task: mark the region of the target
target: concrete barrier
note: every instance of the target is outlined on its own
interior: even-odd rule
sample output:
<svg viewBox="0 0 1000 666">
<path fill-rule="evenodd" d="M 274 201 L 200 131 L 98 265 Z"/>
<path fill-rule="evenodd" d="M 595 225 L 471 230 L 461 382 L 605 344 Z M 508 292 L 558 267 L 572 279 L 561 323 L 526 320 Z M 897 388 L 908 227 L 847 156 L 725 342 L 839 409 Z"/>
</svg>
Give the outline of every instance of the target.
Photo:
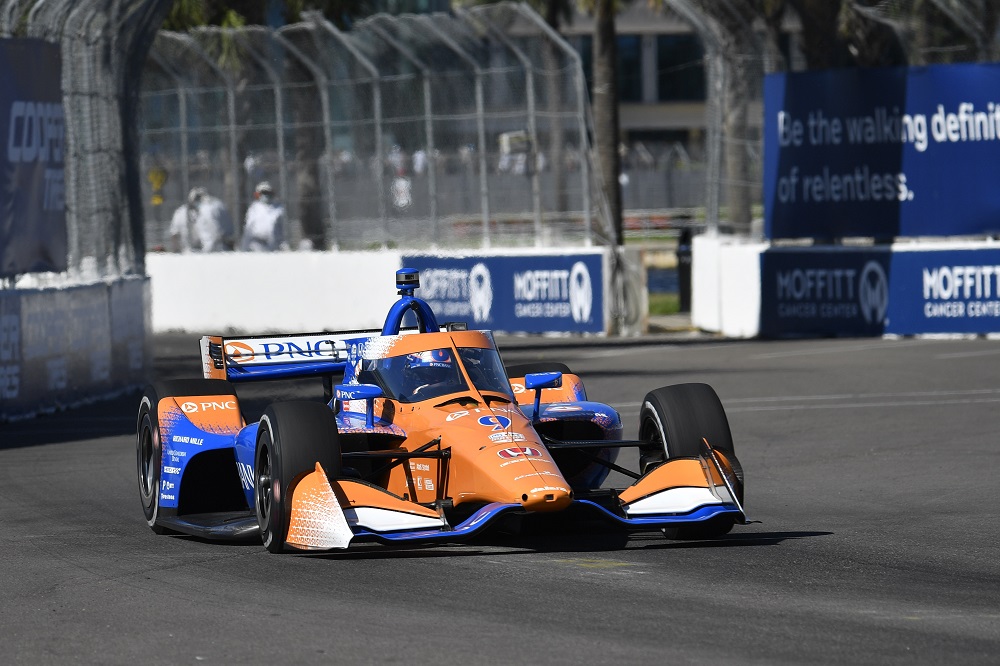
<svg viewBox="0 0 1000 666">
<path fill-rule="evenodd" d="M 154 332 L 181 331 L 201 334 L 298 332 L 382 328 L 388 306 L 397 298 L 393 275 L 400 267 L 400 253 L 393 251 L 374 252 L 316 252 L 181 254 L 156 253 L 146 255 L 146 270 L 152 285 L 152 328 Z"/>
<path fill-rule="evenodd" d="M 695 237 L 692 244 L 692 324 L 697 328 L 735 338 L 754 338 L 759 333 L 761 294 L 760 256 L 769 244 L 751 241 L 741 237 L 700 235 Z"/>
<path fill-rule="evenodd" d="M 992 240 L 914 240 L 885 245 L 795 245 L 775 246 L 730 236 L 699 236 L 693 242 L 693 279 L 692 324 L 700 329 L 734 338 L 805 336 L 957 335 L 992 335 L 1000 333 L 1000 244 Z"/>
<path fill-rule="evenodd" d="M 19 289 L 0 292 L 0 421 L 71 406 L 115 394 L 145 382 L 149 366 L 148 331 L 148 281 L 142 277 L 113 282 L 74 286 L 56 289 Z"/>
<path fill-rule="evenodd" d="M 368 252 L 312 252 L 184 254 L 147 254 L 146 269 L 151 282 L 153 332 L 177 331 L 198 334 L 301 332 L 382 328 L 389 305 L 397 299 L 393 273 L 403 266 L 403 253 L 396 251 Z M 417 294 L 432 301 L 442 321 L 453 319 L 503 332 L 605 333 L 608 325 L 609 257 L 605 249 L 579 248 L 563 250 L 531 248 L 468 253 L 406 254 L 407 261 L 426 272 L 424 286 Z"/>
</svg>

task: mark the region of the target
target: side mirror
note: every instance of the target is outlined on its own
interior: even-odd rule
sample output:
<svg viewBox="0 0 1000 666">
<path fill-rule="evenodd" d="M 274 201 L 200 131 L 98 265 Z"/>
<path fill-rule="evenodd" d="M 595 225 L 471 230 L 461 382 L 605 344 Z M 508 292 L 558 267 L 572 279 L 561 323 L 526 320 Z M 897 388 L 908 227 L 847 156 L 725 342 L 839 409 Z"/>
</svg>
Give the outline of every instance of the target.
<svg viewBox="0 0 1000 666">
<path fill-rule="evenodd" d="M 542 390 L 548 388 L 558 388 L 562 386 L 562 372 L 543 372 L 541 373 L 530 373 L 525 376 L 525 386 L 526 390 L 535 390 L 534 406 L 531 421 L 536 422 L 540 407 L 540 399 Z"/>
<path fill-rule="evenodd" d="M 340 384 L 335 386 L 334 397 L 334 409 L 335 413 L 339 412 L 339 404 L 346 400 L 366 400 L 366 427 L 370 428 L 374 426 L 374 400 L 384 396 L 382 389 L 376 385 L 368 384 Z"/>
</svg>

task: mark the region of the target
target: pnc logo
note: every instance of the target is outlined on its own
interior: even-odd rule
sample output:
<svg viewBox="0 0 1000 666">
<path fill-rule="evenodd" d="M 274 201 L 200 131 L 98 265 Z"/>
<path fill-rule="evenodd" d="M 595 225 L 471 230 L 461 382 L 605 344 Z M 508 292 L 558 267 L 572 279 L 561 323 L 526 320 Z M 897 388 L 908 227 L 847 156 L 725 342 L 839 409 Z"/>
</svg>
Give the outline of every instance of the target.
<svg viewBox="0 0 1000 666">
<path fill-rule="evenodd" d="M 508 459 L 520 457 L 541 457 L 541 452 L 537 449 L 530 447 L 510 447 L 497 452 L 497 455 L 502 458 Z"/>
<path fill-rule="evenodd" d="M 216 411 L 233 410 L 237 409 L 235 400 L 227 400 L 225 401 L 213 401 L 197 402 L 189 401 L 183 402 L 180 406 L 182 411 L 186 413 L 192 413 L 212 411 Z"/>
<path fill-rule="evenodd" d="M 519 383 L 511 383 L 511 387 L 514 394 L 519 394 L 524 393 L 526 389 L 523 384 Z"/>
<path fill-rule="evenodd" d="M 255 353 L 252 347 L 242 342 L 227 342 L 225 345 L 225 355 L 232 360 L 238 363 L 245 363 L 254 361 Z"/>
</svg>

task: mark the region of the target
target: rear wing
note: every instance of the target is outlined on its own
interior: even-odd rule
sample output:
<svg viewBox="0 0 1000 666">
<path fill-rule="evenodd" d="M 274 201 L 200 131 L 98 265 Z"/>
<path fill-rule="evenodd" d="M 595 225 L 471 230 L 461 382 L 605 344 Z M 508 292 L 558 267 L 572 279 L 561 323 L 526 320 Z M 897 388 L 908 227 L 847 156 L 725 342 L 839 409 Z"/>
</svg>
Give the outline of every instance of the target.
<svg viewBox="0 0 1000 666">
<path fill-rule="evenodd" d="M 200 341 L 204 377 L 210 379 L 222 379 L 237 382 L 260 380 L 329 375 L 343 373 L 348 362 L 350 347 L 382 334 L 380 329 L 330 333 L 326 332 L 267 336 L 247 336 L 228 338 L 221 336 L 203 336 Z M 418 333 L 418 328 L 401 329 L 400 334 Z"/>
</svg>

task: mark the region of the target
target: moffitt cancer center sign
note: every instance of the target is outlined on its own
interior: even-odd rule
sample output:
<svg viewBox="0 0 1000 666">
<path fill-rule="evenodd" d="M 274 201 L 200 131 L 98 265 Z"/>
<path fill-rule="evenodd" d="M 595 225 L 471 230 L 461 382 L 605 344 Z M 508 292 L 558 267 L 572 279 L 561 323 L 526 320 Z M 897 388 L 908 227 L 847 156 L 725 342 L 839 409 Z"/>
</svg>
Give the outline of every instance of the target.
<svg viewBox="0 0 1000 666">
<path fill-rule="evenodd" d="M 1000 247 L 984 237 L 1000 236 L 1000 188 L 995 184 L 1000 158 L 1000 65 L 989 63 L 905 68 L 851 69 L 769 75 L 765 81 L 764 182 L 765 234 L 770 240 L 812 238 L 812 246 L 771 244 L 760 253 L 760 335 L 799 335 L 859 335 L 949 333 L 988 333 L 1000 331 Z M 874 243 L 836 243 L 837 238 L 873 238 Z"/>
<path fill-rule="evenodd" d="M 488 255 L 403 255 L 402 265 L 420 270 L 421 287 L 417 294 L 429 303 L 440 321 L 466 321 L 471 328 L 491 329 L 502 332 L 547 333 L 551 332 L 604 333 L 606 329 L 604 296 L 606 271 L 604 253 L 580 251 L 563 254 L 547 253 Z"/>
<path fill-rule="evenodd" d="M 996 166 L 1000 152 L 1000 64 L 989 63 L 900 68 L 850 69 L 768 75 L 765 81 L 764 185 L 765 233 L 770 238 L 810 238 L 988 235 L 1000 233 L 1000 188 L 996 188 Z"/>
<path fill-rule="evenodd" d="M 0 174 L 0 277 L 9 277 L 28 272 L 63 271 L 67 268 L 67 241 L 64 170 L 65 152 L 65 128 L 61 86 L 61 58 L 59 46 L 39 39 L 0 39 L 0 126 L 3 130 L 3 147 Z"/>
</svg>

